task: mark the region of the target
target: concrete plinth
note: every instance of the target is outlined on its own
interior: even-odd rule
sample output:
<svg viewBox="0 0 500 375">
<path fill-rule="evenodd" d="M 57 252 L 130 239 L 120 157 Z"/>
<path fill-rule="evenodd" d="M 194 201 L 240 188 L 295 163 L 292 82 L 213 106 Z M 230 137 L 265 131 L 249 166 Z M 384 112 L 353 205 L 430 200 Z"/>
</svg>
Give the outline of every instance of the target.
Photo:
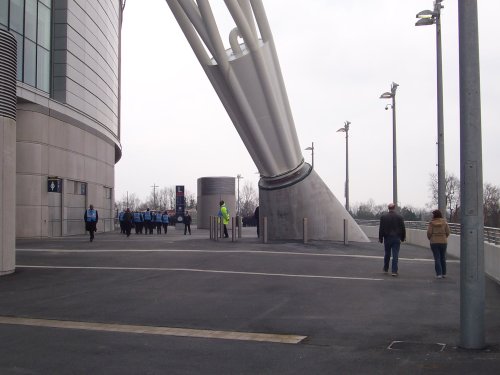
<svg viewBox="0 0 500 375">
<path fill-rule="evenodd" d="M 260 212 L 261 224 L 263 218 L 267 216 L 268 230 L 268 239 L 273 240 L 302 240 L 304 230 L 303 219 L 307 217 L 307 235 L 310 240 L 325 240 L 344 241 L 344 219 L 347 223 L 348 233 L 348 240 L 356 242 L 369 242 L 368 238 L 344 207 L 336 198 L 316 172 L 313 170 L 308 172 L 307 176 L 298 182 L 282 188 L 268 189 L 259 188 L 260 200 Z"/>
</svg>

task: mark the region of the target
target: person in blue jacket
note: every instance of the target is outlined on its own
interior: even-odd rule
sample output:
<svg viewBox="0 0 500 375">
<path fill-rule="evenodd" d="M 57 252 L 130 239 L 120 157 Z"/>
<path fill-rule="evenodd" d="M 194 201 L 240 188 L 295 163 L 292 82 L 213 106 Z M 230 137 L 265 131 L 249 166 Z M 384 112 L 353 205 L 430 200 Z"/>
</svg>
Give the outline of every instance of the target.
<svg viewBox="0 0 500 375">
<path fill-rule="evenodd" d="M 161 217 L 162 221 L 163 228 L 164 230 L 164 234 L 167 234 L 167 230 L 169 222 L 169 216 L 167 211 L 165 210 Z"/>
<path fill-rule="evenodd" d="M 98 221 L 98 214 L 97 210 L 95 210 L 92 204 L 90 204 L 88 209 L 85 211 L 84 218 L 86 229 L 90 234 L 90 241 L 91 243 L 94 239 L 94 233 L 97 230 L 96 225 Z"/>
<path fill-rule="evenodd" d="M 153 223 L 152 218 L 153 220 L 152 213 L 148 207 L 147 209 L 143 214 L 144 224 L 145 234 L 153 234 Z"/>
</svg>

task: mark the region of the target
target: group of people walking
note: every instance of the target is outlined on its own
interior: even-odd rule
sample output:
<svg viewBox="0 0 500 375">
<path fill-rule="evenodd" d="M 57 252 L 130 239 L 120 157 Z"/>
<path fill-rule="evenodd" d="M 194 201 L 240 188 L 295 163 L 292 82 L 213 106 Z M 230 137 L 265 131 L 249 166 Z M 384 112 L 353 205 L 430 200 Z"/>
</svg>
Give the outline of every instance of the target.
<svg viewBox="0 0 500 375">
<path fill-rule="evenodd" d="M 124 211 L 121 211 L 118 216 L 121 232 L 122 233 L 130 236 L 132 228 L 135 228 L 135 234 L 154 234 L 155 230 L 157 234 L 162 234 L 162 228 L 164 234 L 167 234 L 169 224 L 170 225 L 175 225 L 174 217 L 170 216 L 166 210 L 164 212 L 158 211 L 151 211 L 148 207 L 145 212 L 137 211 L 131 212 L 128 208 Z M 183 223 L 185 224 L 184 233 L 185 235 L 188 231 L 191 235 L 191 230 L 190 226 L 192 219 L 187 210 L 183 219 Z"/>
<path fill-rule="evenodd" d="M 118 216 L 121 232 L 129 236 L 133 227 L 135 230 L 135 234 L 154 234 L 155 229 L 157 234 L 161 234 L 163 229 L 164 234 L 167 234 L 168 227 L 170 220 L 167 210 L 163 212 L 159 211 L 152 211 L 148 208 L 145 212 L 137 211 L 131 212 L 128 208 L 124 211 L 121 211 Z"/>
<path fill-rule="evenodd" d="M 406 230 L 403 217 L 396 211 L 396 205 L 392 203 L 388 205 L 388 212 L 382 215 L 379 226 L 379 242 L 384 244 L 384 255 L 383 272 L 388 273 L 391 257 L 392 256 L 391 272 L 392 276 L 398 277 L 398 265 L 400 244 L 406 240 Z M 428 223 L 427 236 L 430 242 L 430 247 L 433 254 L 436 278 L 440 279 L 446 277 L 446 261 L 447 239 L 451 233 L 448 224 L 442 215 L 441 211 L 436 209 L 432 213 L 432 220 Z"/>
</svg>

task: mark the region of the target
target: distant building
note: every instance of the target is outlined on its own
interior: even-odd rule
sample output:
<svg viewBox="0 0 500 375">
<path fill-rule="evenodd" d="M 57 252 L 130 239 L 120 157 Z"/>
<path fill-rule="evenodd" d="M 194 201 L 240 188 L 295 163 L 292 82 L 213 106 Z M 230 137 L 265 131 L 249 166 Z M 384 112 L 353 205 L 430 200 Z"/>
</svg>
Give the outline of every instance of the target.
<svg viewBox="0 0 500 375">
<path fill-rule="evenodd" d="M 17 42 L 16 181 L 16 237 L 49 237 L 84 233 L 83 216 L 86 207 L 92 203 L 99 213 L 98 231 L 113 230 L 114 180 L 114 166 L 121 156 L 120 131 L 120 37 L 122 5 L 120 0 L 1 0 L 0 5 L 0 29 L 10 32 Z"/>
</svg>

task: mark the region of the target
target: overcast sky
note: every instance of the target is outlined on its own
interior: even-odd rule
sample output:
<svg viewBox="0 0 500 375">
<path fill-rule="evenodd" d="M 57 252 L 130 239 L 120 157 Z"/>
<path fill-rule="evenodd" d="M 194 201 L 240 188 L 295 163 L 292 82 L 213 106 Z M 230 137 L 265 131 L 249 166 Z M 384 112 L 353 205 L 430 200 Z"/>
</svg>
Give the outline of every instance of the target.
<svg viewBox="0 0 500 375">
<path fill-rule="evenodd" d="M 390 101 L 378 98 L 394 81 L 400 85 L 397 91 L 397 140 L 398 192 L 400 205 L 422 208 L 430 202 L 429 175 L 437 172 L 436 67 L 435 26 L 415 27 L 416 12 L 434 7 L 432 0 L 308 0 L 263 0 L 273 34 L 300 143 L 303 150 L 315 142 L 315 169 L 339 200 L 344 203 L 345 161 L 345 135 L 336 132 L 347 120 L 351 122 L 349 136 L 350 206 L 373 199 L 377 205 L 392 201 L 392 110 L 383 110 Z M 116 166 L 116 199 L 135 192 L 143 201 L 153 190 L 152 186 L 185 185 L 187 190 L 196 195 L 198 177 L 243 175 L 242 184 L 249 181 L 257 188 L 257 169 L 168 7 L 164 0 L 128 0 L 125 8 L 122 39 L 122 101 L 121 140 L 123 156 Z M 479 5 L 483 157 L 483 181 L 500 186 L 500 74 L 499 22 L 500 2 L 493 0 L 480 0 Z M 458 21 L 457 0 L 444 0 L 442 14 L 442 29 L 446 171 L 460 177 L 459 112 Z M 234 26 L 222 0 L 210 1 L 218 20 L 224 44 L 229 48 L 228 33 Z M 311 151 L 302 150 L 305 160 L 311 163 Z"/>
</svg>

